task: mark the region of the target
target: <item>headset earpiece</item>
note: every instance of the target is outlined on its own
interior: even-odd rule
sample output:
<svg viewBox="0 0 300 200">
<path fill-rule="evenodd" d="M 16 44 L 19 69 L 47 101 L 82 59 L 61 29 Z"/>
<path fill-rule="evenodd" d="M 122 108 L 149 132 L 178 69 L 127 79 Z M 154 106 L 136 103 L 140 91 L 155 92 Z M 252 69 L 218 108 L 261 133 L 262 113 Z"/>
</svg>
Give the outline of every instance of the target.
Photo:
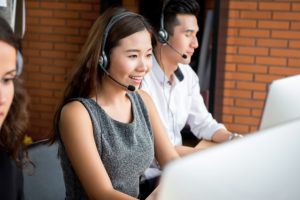
<svg viewBox="0 0 300 200">
<path fill-rule="evenodd" d="M 101 45 L 101 51 L 100 56 L 98 61 L 99 65 L 105 69 L 107 69 L 109 65 L 109 60 L 105 52 L 105 46 L 108 34 L 112 26 L 117 22 L 123 18 L 127 16 L 134 15 L 134 13 L 130 12 L 124 12 L 112 17 L 109 22 L 104 31 L 103 37 Z"/>
<path fill-rule="evenodd" d="M 164 2 L 162 9 L 160 21 L 160 28 L 158 32 L 158 41 L 163 44 L 166 43 L 167 43 L 168 39 L 168 32 L 165 30 L 164 25 L 164 16 L 165 4 Z"/>
<path fill-rule="evenodd" d="M 167 31 L 163 28 L 159 28 L 161 29 L 158 31 L 158 41 L 163 44 L 167 42 L 168 40 L 168 35 Z"/>
<path fill-rule="evenodd" d="M 23 64 L 23 58 L 21 53 L 18 49 L 17 51 L 16 56 L 16 61 L 17 65 L 16 68 L 17 73 L 16 71 L 16 76 L 20 76 L 22 72 Z"/>
</svg>

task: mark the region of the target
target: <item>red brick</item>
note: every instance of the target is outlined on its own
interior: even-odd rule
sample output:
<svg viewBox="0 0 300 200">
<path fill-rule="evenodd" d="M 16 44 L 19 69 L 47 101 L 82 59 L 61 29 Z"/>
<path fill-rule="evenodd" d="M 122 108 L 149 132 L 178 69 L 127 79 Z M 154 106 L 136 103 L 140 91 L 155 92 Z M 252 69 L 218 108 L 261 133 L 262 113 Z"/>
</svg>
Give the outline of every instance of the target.
<svg viewBox="0 0 300 200">
<path fill-rule="evenodd" d="M 257 82 L 262 82 L 269 83 L 273 81 L 279 79 L 284 77 L 282 76 L 275 75 L 265 74 L 267 75 L 260 74 L 256 74 L 254 78 L 254 81 Z"/>
<path fill-rule="evenodd" d="M 256 21 L 254 20 L 243 20 L 233 19 L 229 19 L 228 22 L 228 27 L 233 28 L 238 28 L 236 27 L 243 28 L 255 28 L 256 26 Z"/>
<path fill-rule="evenodd" d="M 293 3 L 292 6 L 292 11 L 300 11 L 300 3 Z"/>
<path fill-rule="evenodd" d="M 279 10 L 283 11 L 281 10 L 289 11 L 290 9 L 290 4 L 288 3 L 282 3 L 266 2 L 260 2 L 258 6 L 260 10 Z"/>
<path fill-rule="evenodd" d="M 25 2 L 25 5 L 26 9 L 35 8 L 39 8 L 39 2 L 35 1 L 31 1 L 27 0 L 23 2 Z"/>
<path fill-rule="evenodd" d="M 265 30 L 251 29 L 244 29 L 240 30 L 240 36 L 251 37 L 268 37 L 270 36 L 270 32 L 269 30 Z"/>
<path fill-rule="evenodd" d="M 88 11 L 92 10 L 91 4 L 83 3 L 68 3 L 67 5 L 67 9 L 70 10 L 86 11 Z"/>
<path fill-rule="evenodd" d="M 79 51 L 79 46 L 76 44 L 67 44 L 63 43 L 65 44 L 61 44 L 57 43 L 59 44 L 55 44 L 54 49 L 57 50 L 73 51 Z"/>
<path fill-rule="evenodd" d="M 258 125 L 260 121 L 260 119 L 259 118 L 251 117 L 245 117 L 237 116 L 235 117 L 234 118 L 234 122 L 238 124 L 253 125 Z"/>
<path fill-rule="evenodd" d="M 272 31 L 272 38 L 290 39 L 300 39 L 300 31 Z"/>
<path fill-rule="evenodd" d="M 237 52 L 237 47 L 235 46 L 227 46 L 226 49 L 226 53 L 229 54 L 236 54 Z"/>
<path fill-rule="evenodd" d="M 24 54 L 22 55 L 28 57 L 31 56 L 39 56 L 40 54 L 40 50 L 29 49 L 27 48 L 25 49 L 24 49 L 22 53 Z"/>
<path fill-rule="evenodd" d="M 29 94 L 35 96 L 35 95 L 49 97 L 49 96 L 53 96 L 53 92 L 49 90 L 39 89 L 29 89 L 28 92 Z"/>
<path fill-rule="evenodd" d="M 228 97 L 243 98 L 250 98 L 251 96 L 251 91 L 247 91 L 232 89 L 224 89 L 224 97 Z"/>
<path fill-rule="evenodd" d="M 237 89 L 250 90 L 254 90 L 265 91 L 266 89 L 266 84 L 262 83 L 246 82 L 237 82 Z"/>
<path fill-rule="evenodd" d="M 66 18 L 75 19 L 79 18 L 79 13 L 75 11 L 54 11 L 53 15 L 55 16 L 53 17 L 62 18 Z"/>
<path fill-rule="evenodd" d="M 226 63 L 225 64 L 225 70 L 228 71 L 236 71 L 236 64 Z"/>
<path fill-rule="evenodd" d="M 300 22 L 291 22 L 291 29 L 294 30 L 300 30 Z"/>
<path fill-rule="evenodd" d="M 248 55 L 268 55 L 268 48 L 264 48 L 248 47 L 239 47 L 239 54 Z"/>
<path fill-rule="evenodd" d="M 300 50 L 283 49 L 282 49 L 271 49 L 270 55 L 273 56 L 286 57 L 290 57 L 299 58 L 300 56 Z"/>
<path fill-rule="evenodd" d="M 256 63 L 259 64 L 274 65 L 282 66 L 286 66 L 287 62 L 286 58 L 281 58 L 265 57 L 256 57 Z"/>
<path fill-rule="evenodd" d="M 253 93 L 253 97 L 254 99 L 265 100 L 267 95 L 267 93 L 265 92 L 258 91 L 254 91 Z"/>
<path fill-rule="evenodd" d="M 66 36 L 66 42 L 70 43 L 79 44 L 83 44 L 85 42 L 87 38 L 86 37 L 76 36 Z"/>
<path fill-rule="evenodd" d="M 29 61 L 31 64 L 46 65 L 50 65 L 54 62 L 52 61 L 54 60 L 45 58 L 39 57 L 31 57 L 30 56 Z"/>
<path fill-rule="evenodd" d="M 56 9 L 54 10 L 58 9 L 62 9 L 66 8 L 66 3 L 50 2 L 41 2 L 40 5 L 41 8 L 52 9 Z"/>
<path fill-rule="evenodd" d="M 227 31 L 227 35 L 230 36 L 237 36 L 238 34 L 238 29 L 232 28 L 228 28 Z"/>
<path fill-rule="evenodd" d="M 48 89 L 52 89 L 61 90 L 64 86 L 64 84 L 60 83 L 51 82 L 47 82 L 43 81 L 45 82 L 41 82 L 41 88 Z"/>
<path fill-rule="evenodd" d="M 67 60 L 63 59 L 65 60 L 60 60 L 56 59 L 54 62 L 55 65 L 59 67 L 72 67 L 74 65 L 74 61 Z"/>
<path fill-rule="evenodd" d="M 270 74 L 288 75 L 292 75 L 299 74 L 300 72 L 300 68 L 292 68 L 284 67 L 286 68 L 278 67 L 270 67 Z"/>
<path fill-rule="evenodd" d="M 125 4 L 130 5 L 134 5 L 136 0 L 122 0 L 122 3 Z"/>
<path fill-rule="evenodd" d="M 252 74 L 248 73 L 244 73 L 232 72 L 226 72 L 225 75 L 225 79 L 230 80 L 246 80 L 251 81 L 253 78 Z"/>
<path fill-rule="evenodd" d="M 228 18 L 239 18 L 239 15 L 240 11 L 229 10 L 228 13 Z"/>
<path fill-rule="evenodd" d="M 65 74 L 65 69 L 57 67 L 42 67 L 41 70 L 41 72 L 45 73 L 56 74 Z"/>
<path fill-rule="evenodd" d="M 226 62 L 241 63 L 246 63 L 250 64 L 254 63 L 254 58 L 253 56 L 249 56 L 233 55 L 226 55 L 226 59 L 225 57 Z"/>
<path fill-rule="evenodd" d="M 79 31 L 78 28 L 74 28 L 62 27 L 55 27 L 54 29 L 53 27 L 53 32 L 57 34 L 68 35 L 78 35 Z"/>
<path fill-rule="evenodd" d="M 41 51 L 41 56 L 48 58 L 65 58 L 65 52 L 59 51 L 49 51 L 43 50 L 45 51 Z"/>
<path fill-rule="evenodd" d="M 231 81 L 225 80 L 224 83 L 224 88 L 231 89 L 231 88 L 235 88 L 235 81 Z"/>
<path fill-rule="evenodd" d="M 37 17 L 28 17 L 30 16 L 26 17 L 26 25 L 38 25 L 40 21 L 41 20 Z"/>
<path fill-rule="evenodd" d="M 36 81 L 28 80 L 27 81 L 23 83 L 26 88 L 40 88 L 40 81 Z"/>
<path fill-rule="evenodd" d="M 229 107 L 225 106 L 223 109 L 223 113 L 228 114 L 234 114 L 244 116 L 249 116 L 250 114 L 250 109 L 248 108 L 243 108 L 233 107 Z"/>
<path fill-rule="evenodd" d="M 23 71 L 28 72 L 39 72 L 40 70 L 40 66 L 36 65 L 29 64 L 31 65 L 25 64 L 25 68 L 24 66 Z"/>
<path fill-rule="evenodd" d="M 258 126 L 250 126 L 250 133 L 256 132 L 258 130 Z"/>
<path fill-rule="evenodd" d="M 48 50 L 53 49 L 53 44 L 48 42 L 37 42 L 31 41 L 30 43 L 29 41 L 29 46 L 28 46 L 29 48 L 38 49 L 46 49 Z"/>
<path fill-rule="evenodd" d="M 49 10 L 45 10 L 31 9 L 27 9 L 26 12 L 26 16 L 30 16 L 41 17 L 52 17 L 53 15 L 53 11 Z"/>
<path fill-rule="evenodd" d="M 52 27 L 44 26 L 28 25 L 26 27 L 26 31 L 29 33 L 52 33 L 52 29 L 53 31 Z"/>
<path fill-rule="evenodd" d="M 255 42 L 255 40 L 250 38 L 233 38 L 229 37 L 231 38 L 227 38 L 227 45 L 242 45 L 249 46 L 253 46 Z"/>
<path fill-rule="evenodd" d="M 89 12 L 83 12 L 85 13 L 81 13 L 81 18 L 84 19 L 89 19 L 94 20 L 98 18 L 99 17 L 99 13 Z"/>
<path fill-rule="evenodd" d="M 225 98 L 227 97 L 223 98 L 223 104 L 229 106 L 233 106 L 234 105 L 234 101 L 233 98 Z"/>
<path fill-rule="evenodd" d="M 271 20 L 273 21 L 259 21 L 258 24 L 258 28 L 274 29 L 289 29 L 289 22 L 285 22 L 277 21 Z"/>
<path fill-rule="evenodd" d="M 256 10 L 257 8 L 257 3 L 255 2 L 251 2 L 235 1 L 229 1 L 229 9 L 247 10 Z"/>
<path fill-rule="evenodd" d="M 289 59 L 288 62 L 288 66 L 296 67 L 300 67 L 300 59 Z"/>
<path fill-rule="evenodd" d="M 282 40 L 266 39 L 257 39 L 257 46 L 270 47 L 287 47 L 287 40 Z"/>
<path fill-rule="evenodd" d="M 252 109 L 251 112 L 251 116 L 253 116 L 260 117 L 262 114 L 262 109 Z"/>
<path fill-rule="evenodd" d="M 240 99 L 236 99 L 235 102 L 235 106 L 238 107 L 256 108 L 263 108 L 264 105 L 264 101 L 258 100 L 248 100 Z"/>
<path fill-rule="evenodd" d="M 226 123 L 227 122 L 228 123 L 233 122 L 233 116 L 231 115 L 224 115 L 223 114 L 222 119 L 223 124 L 225 122 Z"/>
<path fill-rule="evenodd" d="M 64 36 L 51 34 L 52 35 L 44 34 L 40 34 L 40 40 L 46 42 L 61 42 L 65 41 L 65 37 Z"/>
<path fill-rule="evenodd" d="M 245 133 L 249 133 L 249 127 L 247 125 L 231 124 L 226 123 L 224 124 L 228 130 L 232 132 Z"/>
<path fill-rule="evenodd" d="M 51 26 L 49 25 L 60 26 L 65 26 L 66 24 L 64 19 L 55 19 L 45 18 L 41 18 L 40 20 L 40 24 L 42 25 L 46 25 Z"/>
<path fill-rule="evenodd" d="M 53 81 L 53 76 L 48 74 L 36 73 L 30 73 L 29 72 L 28 77 L 30 80 L 45 81 Z"/>
<path fill-rule="evenodd" d="M 280 20 L 300 20 L 300 13 L 292 12 L 274 12 L 273 15 L 273 19 Z"/>
<path fill-rule="evenodd" d="M 255 11 L 241 11 L 241 15 L 240 13 L 241 18 L 248 19 L 271 19 L 271 12 Z"/>
<path fill-rule="evenodd" d="M 22 42 L 33 40 L 40 40 L 40 37 L 38 33 L 32 33 L 26 32 L 25 34 Z"/>
<path fill-rule="evenodd" d="M 267 67 L 263 65 L 251 65 L 239 64 L 237 68 L 237 71 L 240 72 L 244 72 L 259 73 L 266 73 L 267 71 Z"/>
</svg>

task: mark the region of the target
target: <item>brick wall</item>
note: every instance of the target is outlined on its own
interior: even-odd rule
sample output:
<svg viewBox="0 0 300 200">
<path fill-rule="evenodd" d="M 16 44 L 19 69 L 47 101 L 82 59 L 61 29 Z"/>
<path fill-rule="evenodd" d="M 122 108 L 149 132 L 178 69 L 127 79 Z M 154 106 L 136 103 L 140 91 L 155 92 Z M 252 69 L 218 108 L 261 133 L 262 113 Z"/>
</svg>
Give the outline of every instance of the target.
<svg viewBox="0 0 300 200">
<path fill-rule="evenodd" d="M 99 14 L 100 4 L 100 0 L 61 0 L 57 1 L 49 0 L 25 0 L 26 10 L 26 32 L 23 42 L 24 64 L 25 62 L 23 76 L 25 80 L 25 85 L 30 95 L 31 101 L 29 110 L 30 114 L 30 123 L 28 133 L 35 140 L 44 139 L 52 127 L 53 114 L 65 82 L 65 77 L 73 66 L 74 60 L 77 56 L 85 40 L 90 27 Z"/>
<path fill-rule="evenodd" d="M 230 0 L 229 5 L 228 34 L 226 51 L 224 93 L 222 116 L 223 123 L 231 130 L 243 133 L 253 132 L 257 130 L 268 89 L 270 82 L 276 79 L 300 73 L 300 0 L 244 0 L 242 1 Z"/>
</svg>

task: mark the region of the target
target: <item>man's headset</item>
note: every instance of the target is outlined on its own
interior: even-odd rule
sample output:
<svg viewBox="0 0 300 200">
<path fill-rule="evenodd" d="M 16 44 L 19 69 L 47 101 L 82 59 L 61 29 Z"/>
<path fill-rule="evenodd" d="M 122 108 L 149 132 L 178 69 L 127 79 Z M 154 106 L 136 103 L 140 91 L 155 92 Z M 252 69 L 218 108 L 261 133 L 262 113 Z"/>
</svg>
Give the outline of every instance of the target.
<svg viewBox="0 0 300 200">
<path fill-rule="evenodd" d="M 125 17 L 130 16 L 136 16 L 137 14 L 130 12 L 126 11 L 128 12 L 123 12 L 117 15 L 112 17 L 105 29 L 104 32 L 102 41 L 101 46 L 101 50 L 100 57 L 98 61 L 98 64 L 100 68 L 100 69 L 97 70 L 103 70 L 105 74 L 115 82 L 123 87 L 124 87 L 130 91 L 135 91 L 135 87 L 132 85 L 126 85 L 118 81 L 111 76 L 107 70 L 107 69 L 109 65 L 109 60 L 105 52 L 105 46 L 108 34 L 112 26 L 120 20 Z"/>
<path fill-rule="evenodd" d="M 163 3 L 161 15 L 160 22 L 160 28 L 157 34 L 158 34 L 158 41 L 163 44 L 167 44 L 170 47 L 176 52 L 180 55 L 182 56 L 182 58 L 186 59 L 187 57 L 187 55 L 180 52 L 171 45 L 168 41 L 169 37 L 168 33 L 164 27 L 164 14 L 165 8 L 167 4 L 168 0 L 166 3 Z"/>
</svg>

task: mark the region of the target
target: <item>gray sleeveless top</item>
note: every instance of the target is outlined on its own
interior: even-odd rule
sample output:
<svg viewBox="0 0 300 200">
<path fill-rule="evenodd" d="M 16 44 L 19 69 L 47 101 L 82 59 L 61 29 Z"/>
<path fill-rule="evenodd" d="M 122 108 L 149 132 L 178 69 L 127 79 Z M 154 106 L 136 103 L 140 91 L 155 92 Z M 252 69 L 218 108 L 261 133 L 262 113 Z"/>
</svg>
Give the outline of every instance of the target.
<svg viewBox="0 0 300 200">
<path fill-rule="evenodd" d="M 108 116 L 102 108 L 92 99 L 78 98 L 72 99 L 69 101 L 78 101 L 82 103 L 88 111 L 92 121 L 95 141 L 100 156 L 114 188 L 119 191 L 137 198 L 139 194 L 139 178 L 150 165 L 154 157 L 154 148 L 152 130 L 147 110 L 143 101 L 138 92 L 132 92 L 127 94 L 131 101 L 132 106 L 133 120 L 131 123 L 123 123 L 115 120 Z M 60 141 L 59 151 L 66 189 L 66 199 L 89 199 L 75 172 L 69 160 L 62 142 Z"/>
</svg>

